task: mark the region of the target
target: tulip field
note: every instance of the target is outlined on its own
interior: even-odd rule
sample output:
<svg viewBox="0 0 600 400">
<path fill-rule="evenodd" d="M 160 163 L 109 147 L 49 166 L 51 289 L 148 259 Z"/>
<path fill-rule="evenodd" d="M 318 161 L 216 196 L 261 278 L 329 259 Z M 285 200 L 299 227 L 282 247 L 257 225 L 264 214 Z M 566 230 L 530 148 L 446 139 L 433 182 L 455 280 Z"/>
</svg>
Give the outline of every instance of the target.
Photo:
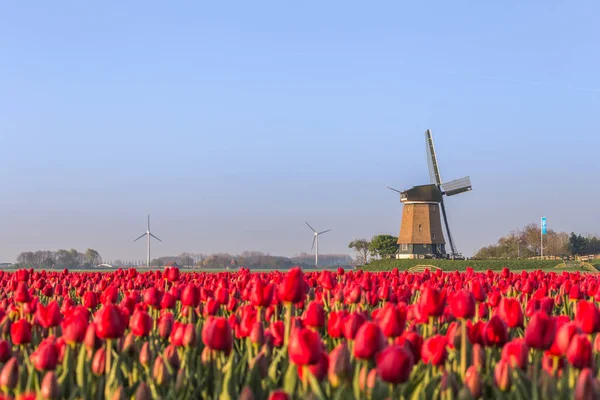
<svg viewBox="0 0 600 400">
<path fill-rule="evenodd" d="M 110 273 L 24 270 L 0 273 L 0 399 L 273 399 L 600 399 L 599 367 L 600 363 L 600 275 L 580 273 L 486 271 L 408 273 L 395 270 L 385 272 L 343 271 L 304 272 L 298 267 L 286 272 L 252 273 L 244 268 L 233 273 L 180 272 L 176 267 L 158 271 L 118 270 Z"/>
</svg>

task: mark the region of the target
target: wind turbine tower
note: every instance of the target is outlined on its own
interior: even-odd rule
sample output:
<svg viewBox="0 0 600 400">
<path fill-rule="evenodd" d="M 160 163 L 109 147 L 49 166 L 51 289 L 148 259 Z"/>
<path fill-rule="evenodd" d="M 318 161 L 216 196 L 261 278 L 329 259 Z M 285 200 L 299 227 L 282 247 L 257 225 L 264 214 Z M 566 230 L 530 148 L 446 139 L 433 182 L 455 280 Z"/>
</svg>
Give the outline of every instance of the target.
<svg viewBox="0 0 600 400">
<path fill-rule="evenodd" d="M 315 267 L 318 267 L 318 241 L 319 235 L 326 233 L 332 230 L 329 229 L 324 231 L 318 232 L 309 224 L 305 221 L 306 225 L 313 231 L 313 240 L 311 250 L 314 248 L 315 250 Z"/>
<path fill-rule="evenodd" d="M 151 233 L 150 228 L 150 217 L 148 214 L 147 227 L 147 231 L 139 237 L 133 241 L 135 242 L 145 236 L 147 236 L 147 262 L 146 266 L 150 268 L 151 254 L 151 237 L 154 238 L 159 241 L 162 242 L 162 240 L 158 238 L 158 237 Z"/>
</svg>

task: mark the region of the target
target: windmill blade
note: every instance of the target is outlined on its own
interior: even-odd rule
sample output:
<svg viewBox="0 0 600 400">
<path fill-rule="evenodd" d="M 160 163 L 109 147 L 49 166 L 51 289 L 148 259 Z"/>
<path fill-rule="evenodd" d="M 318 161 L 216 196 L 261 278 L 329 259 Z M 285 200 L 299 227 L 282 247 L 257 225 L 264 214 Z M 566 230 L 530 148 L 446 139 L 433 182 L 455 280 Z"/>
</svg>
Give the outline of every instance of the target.
<svg viewBox="0 0 600 400">
<path fill-rule="evenodd" d="M 391 190 L 400 194 L 402 193 L 401 191 L 388 186 L 386 187 Z"/>
<path fill-rule="evenodd" d="M 150 235 L 151 236 L 161 242 L 163 242 L 163 241 L 153 234 L 151 232 Z"/>
<path fill-rule="evenodd" d="M 147 230 L 150 231 L 150 215 L 148 215 L 147 218 Z"/>
<path fill-rule="evenodd" d="M 148 234 L 146 233 L 142 234 L 141 236 L 134 240 L 134 242 L 142 238 Z"/>
<path fill-rule="evenodd" d="M 314 249 L 315 242 L 316 238 L 316 234 L 314 237 L 313 235 L 312 247 L 311 245 L 311 250 Z"/>
<path fill-rule="evenodd" d="M 451 249 L 451 255 L 454 256 L 458 255 L 458 253 L 452 236 L 450 230 L 446 212 L 443 200 L 443 197 L 440 203 L 444 223 L 448 237 L 448 241 L 450 245 Z"/>
<path fill-rule="evenodd" d="M 471 182 L 469 176 L 462 178 L 445 183 L 441 185 L 445 195 L 450 196 L 466 192 L 472 190 Z"/>
<path fill-rule="evenodd" d="M 321 232 L 318 232 L 318 235 L 320 235 L 331 231 L 331 229 L 327 230 Z"/>
<path fill-rule="evenodd" d="M 429 169 L 430 177 L 430 181 L 432 184 L 441 185 L 442 181 L 440 175 L 440 173 L 436 154 L 433 140 L 431 131 L 428 129 L 425 133 L 426 141 L 426 146 L 427 160 Z"/>
<path fill-rule="evenodd" d="M 316 232 L 316 230 L 309 224 L 307 224 L 309 223 L 305 221 L 306 225 L 314 232 Z"/>
</svg>

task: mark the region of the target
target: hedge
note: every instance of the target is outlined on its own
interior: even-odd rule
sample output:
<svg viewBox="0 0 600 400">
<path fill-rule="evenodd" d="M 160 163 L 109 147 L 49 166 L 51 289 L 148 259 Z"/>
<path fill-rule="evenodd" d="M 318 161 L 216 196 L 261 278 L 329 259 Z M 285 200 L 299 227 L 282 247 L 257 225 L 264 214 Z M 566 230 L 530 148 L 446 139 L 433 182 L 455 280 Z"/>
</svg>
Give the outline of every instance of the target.
<svg viewBox="0 0 600 400">
<path fill-rule="evenodd" d="M 429 259 L 385 259 L 381 260 L 375 260 L 363 266 L 360 266 L 359 269 L 370 271 L 383 271 L 398 268 L 398 270 L 405 270 L 418 265 L 433 265 L 445 271 L 465 270 L 468 266 L 478 271 L 493 270 L 497 271 L 506 267 L 512 270 L 548 270 L 552 269 L 558 272 L 560 272 L 566 268 L 554 268 L 561 262 L 557 260 L 451 260 Z M 584 270 L 578 266 L 577 268 L 568 268 L 568 270 Z"/>
</svg>

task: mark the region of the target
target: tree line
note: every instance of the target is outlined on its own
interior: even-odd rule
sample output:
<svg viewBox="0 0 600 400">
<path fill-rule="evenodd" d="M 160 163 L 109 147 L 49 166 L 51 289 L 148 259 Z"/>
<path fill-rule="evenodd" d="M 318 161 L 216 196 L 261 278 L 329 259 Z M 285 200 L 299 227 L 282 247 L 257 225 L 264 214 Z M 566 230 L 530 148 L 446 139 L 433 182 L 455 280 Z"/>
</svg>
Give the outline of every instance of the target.
<svg viewBox="0 0 600 400">
<path fill-rule="evenodd" d="M 314 254 L 302 253 L 294 257 L 276 256 L 266 253 L 258 251 L 246 251 L 239 254 L 222 253 L 206 254 L 198 254 L 184 253 L 175 257 L 161 257 L 152 260 L 151 266 L 162 266 L 176 263 L 181 266 L 194 266 L 202 268 L 215 268 L 234 267 L 261 268 L 286 269 L 299 265 L 305 267 L 314 266 Z M 344 254 L 319 254 L 319 266 L 349 266 L 353 264 L 352 256 Z"/>
<path fill-rule="evenodd" d="M 355 239 L 349 243 L 348 247 L 356 252 L 357 258 L 357 264 L 362 265 L 367 264 L 370 260 L 375 259 L 394 258 L 399 246 L 397 245 L 398 237 L 391 235 L 383 234 L 381 235 L 375 235 L 371 240 L 363 239 Z"/>
<path fill-rule="evenodd" d="M 496 244 L 483 247 L 476 252 L 473 258 L 478 259 L 505 258 L 505 259 L 528 258 L 541 255 L 540 228 L 538 224 L 532 223 L 527 225 L 522 229 L 517 229 L 500 238 Z M 562 257 L 579 255 L 600 254 L 600 239 L 594 235 L 585 235 L 573 233 L 559 232 L 552 230 L 547 230 L 547 234 L 543 238 L 543 252 L 544 256 L 555 256 Z"/>
<path fill-rule="evenodd" d="M 43 251 L 39 250 L 34 252 L 23 252 L 18 255 L 17 260 L 17 266 L 28 268 L 67 268 L 71 269 L 86 268 L 91 268 L 102 263 L 102 258 L 97 250 L 91 249 L 87 249 L 84 254 L 74 249 L 67 250 L 63 249 L 56 251 Z"/>
</svg>

